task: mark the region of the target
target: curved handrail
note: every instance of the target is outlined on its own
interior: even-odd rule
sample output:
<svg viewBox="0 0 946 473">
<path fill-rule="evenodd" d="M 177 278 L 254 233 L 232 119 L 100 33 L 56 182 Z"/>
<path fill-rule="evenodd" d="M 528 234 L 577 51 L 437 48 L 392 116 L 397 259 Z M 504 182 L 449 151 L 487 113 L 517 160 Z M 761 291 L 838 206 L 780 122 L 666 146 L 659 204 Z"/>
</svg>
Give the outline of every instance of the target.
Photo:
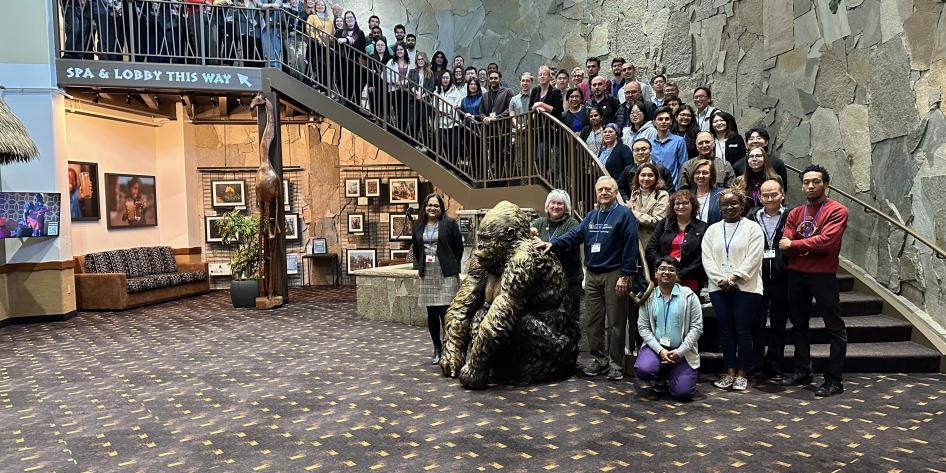
<svg viewBox="0 0 946 473">
<path fill-rule="evenodd" d="M 845 191 L 829 184 L 828 188 L 834 191 L 862 207 L 867 214 L 874 214 L 885 220 L 924 245 L 931 249 L 939 259 L 946 259 L 946 251 L 905 225 L 895 219 L 876 207 Z M 791 170 L 800 176 L 802 175 L 803 171 L 785 162 L 785 167 Z"/>
</svg>

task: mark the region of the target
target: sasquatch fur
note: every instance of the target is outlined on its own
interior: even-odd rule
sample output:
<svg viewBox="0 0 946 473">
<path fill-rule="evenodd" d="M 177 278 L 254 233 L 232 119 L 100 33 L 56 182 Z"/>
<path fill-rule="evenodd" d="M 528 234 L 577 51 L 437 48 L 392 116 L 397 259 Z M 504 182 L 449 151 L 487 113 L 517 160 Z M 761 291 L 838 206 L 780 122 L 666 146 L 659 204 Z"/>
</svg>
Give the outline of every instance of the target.
<svg viewBox="0 0 946 473">
<path fill-rule="evenodd" d="M 564 379 L 572 374 L 577 358 L 580 332 L 577 309 L 564 301 L 567 290 L 566 278 L 559 262 L 555 257 L 534 248 L 529 231 L 530 223 L 525 213 L 516 205 L 503 200 L 484 216 L 479 230 L 477 249 L 470 258 L 467 276 L 445 315 L 445 341 L 440 366 L 445 376 L 458 378 L 466 389 L 484 389 L 489 381 L 510 384 L 530 383 Z"/>
</svg>

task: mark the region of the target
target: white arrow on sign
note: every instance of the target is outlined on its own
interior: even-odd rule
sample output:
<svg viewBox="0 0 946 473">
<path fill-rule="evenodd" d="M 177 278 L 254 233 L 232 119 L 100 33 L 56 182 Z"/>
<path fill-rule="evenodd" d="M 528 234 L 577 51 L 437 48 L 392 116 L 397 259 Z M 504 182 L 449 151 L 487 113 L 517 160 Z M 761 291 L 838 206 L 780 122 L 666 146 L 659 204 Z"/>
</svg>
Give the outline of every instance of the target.
<svg viewBox="0 0 946 473">
<path fill-rule="evenodd" d="M 252 85 L 248 80 L 248 76 L 241 74 L 237 74 L 240 84 L 248 87 L 252 87 Z"/>
</svg>

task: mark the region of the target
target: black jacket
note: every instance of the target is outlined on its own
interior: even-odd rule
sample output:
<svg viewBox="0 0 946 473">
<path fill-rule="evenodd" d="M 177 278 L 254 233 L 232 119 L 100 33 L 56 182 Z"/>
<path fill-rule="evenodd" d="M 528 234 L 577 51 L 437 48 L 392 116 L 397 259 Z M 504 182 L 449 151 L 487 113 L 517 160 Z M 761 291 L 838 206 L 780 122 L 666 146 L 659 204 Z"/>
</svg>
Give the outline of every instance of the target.
<svg viewBox="0 0 946 473">
<path fill-rule="evenodd" d="M 787 169 L 783 161 L 773 152 L 769 156 L 773 169 L 782 180 L 783 193 L 787 196 L 789 183 L 787 179 Z M 734 173 L 735 172 L 736 177 L 744 175 L 747 163 L 745 158 L 744 158 L 733 164 Z"/>
<path fill-rule="evenodd" d="M 732 165 L 746 157 L 746 145 L 744 140 L 740 135 L 736 134 L 726 139 L 725 155 L 725 159 Z"/>
<path fill-rule="evenodd" d="M 627 167 L 623 170 L 619 178 L 616 179 L 618 183 L 618 188 L 622 196 L 626 201 L 630 198 L 632 181 L 637 172 L 640 168 L 640 165 L 636 164 Z M 666 186 L 665 190 L 671 193 L 673 192 L 673 184 L 670 172 L 667 168 L 662 165 L 657 163 L 653 163 L 658 167 L 659 177 L 665 181 Z"/>
<path fill-rule="evenodd" d="M 605 164 L 605 167 L 611 177 L 617 181 L 626 167 L 635 165 L 630 148 L 618 139 L 614 148 L 608 158 Z M 602 149 L 604 146 L 602 143 Z"/>
<path fill-rule="evenodd" d="M 564 108 L 561 117 L 562 123 L 576 133 L 582 132 L 584 128 L 590 126 L 588 115 L 588 108 L 582 105 L 578 114 L 581 127 L 576 131 L 572 126 L 573 118 L 575 114 L 566 108 Z"/>
<path fill-rule="evenodd" d="M 685 229 L 680 265 L 677 275 L 680 280 L 689 279 L 697 279 L 702 283 L 706 281 L 706 277 L 702 264 L 702 239 L 708 227 L 706 223 L 696 219 L 692 219 Z M 659 257 L 669 255 L 670 248 L 673 240 L 679 232 L 676 217 L 667 217 L 658 222 L 646 247 L 645 253 L 651 268 L 656 268 L 655 262 Z"/>
<path fill-rule="evenodd" d="M 437 253 L 436 257 L 440 265 L 444 277 L 458 275 L 461 271 L 460 266 L 464 250 L 462 238 L 459 227 L 455 219 L 444 216 L 440 223 L 437 246 Z M 426 265 L 425 260 L 425 250 L 423 238 L 423 233 L 426 222 L 426 216 L 421 216 L 414 225 L 412 238 L 414 259 L 413 268 L 418 270 L 419 277 L 423 277 Z"/>
<path fill-rule="evenodd" d="M 590 98 L 586 103 L 586 107 L 594 108 L 597 107 L 603 110 L 603 124 L 615 123 L 618 111 L 621 105 L 617 98 L 606 94 L 602 100 L 596 104 L 594 102 L 594 97 Z"/>
<path fill-rule="evenodd" d="M 774 236 L 766 235 L 767 238 L 772 236 L 773 245 L 770 247 L 768 239 L 764 240 L 764 250 L 775 249 L 775 258 L 764 258 L 762 265 L 762 276 L 764 281 L 785 278 L 787 274 L 788 259 L 779 248 L 778 243 L 782 236 L 787 217 L 790 209 L 784 208 L 774 232 Z M 759 212 L 762 211 L 762 207 L 756 207 L 750 211 L 748 218 L 762 226 L 759 217 Z"/>
<path fill-rule="evenodd" d="M 561 121 L 564 112 L 563 107 L 563 99 L 562 92 L 551 84 L 544 98 L 541 98 L 539 95 L 541 88 L 537 86 L 533 88 L 530 94 L 530 104 L 540 103 L 539 102 L 547 104 L 553 107 L 553 111 L 549 112 L 556 119 Z"/>
</svg>

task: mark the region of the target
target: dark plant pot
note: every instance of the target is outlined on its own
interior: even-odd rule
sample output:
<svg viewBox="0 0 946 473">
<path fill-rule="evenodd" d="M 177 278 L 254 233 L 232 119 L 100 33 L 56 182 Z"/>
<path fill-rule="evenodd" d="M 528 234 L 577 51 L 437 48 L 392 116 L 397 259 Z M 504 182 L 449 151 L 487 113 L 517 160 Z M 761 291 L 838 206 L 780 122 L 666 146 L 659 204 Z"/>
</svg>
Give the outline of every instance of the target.
<svg viewBox="0 0 946 473">
<path fill-rule="evenodd" d="M 259 289 L 258 280 L 233 280 L 231 283 L 231 299 L 232 303 L 235 308 L 256 308 L 256 299 L 259 295 Z"/>
</svg>

